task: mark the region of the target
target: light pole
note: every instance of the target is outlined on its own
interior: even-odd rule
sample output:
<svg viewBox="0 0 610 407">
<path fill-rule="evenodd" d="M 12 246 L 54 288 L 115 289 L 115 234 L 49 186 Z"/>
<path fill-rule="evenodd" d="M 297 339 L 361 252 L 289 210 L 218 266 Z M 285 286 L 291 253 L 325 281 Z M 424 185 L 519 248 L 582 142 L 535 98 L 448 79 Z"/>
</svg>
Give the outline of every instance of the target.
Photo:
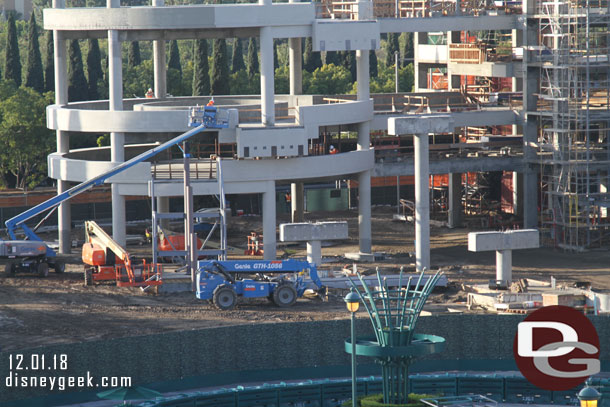
<svg viewBox="0 0 610 407">
<path fill-rule="evenodd" d="M 580 407 L 597 407 L 599 399 L 600 399 L 601 395 L 597 390 L 587 384 L 578 394 L 577 396 L 580 401 Z"/>
<path fill-rule="evenodd" d="M 346 304 L 348 310 L 351 314 L 351 341 L 352 349 L 351 353 L 352 373 L 352 407 L 357 407 L 357 395 L 356 372 L 356 349 L 355 326 L 355 315 L 359 308 L 360 302 L 360 297 L 358 293 L 352 288 L 350 292 L 345 296 L 344 300 Z M 595 405 L 590 407 L 596 407 Z"/>
</svg>

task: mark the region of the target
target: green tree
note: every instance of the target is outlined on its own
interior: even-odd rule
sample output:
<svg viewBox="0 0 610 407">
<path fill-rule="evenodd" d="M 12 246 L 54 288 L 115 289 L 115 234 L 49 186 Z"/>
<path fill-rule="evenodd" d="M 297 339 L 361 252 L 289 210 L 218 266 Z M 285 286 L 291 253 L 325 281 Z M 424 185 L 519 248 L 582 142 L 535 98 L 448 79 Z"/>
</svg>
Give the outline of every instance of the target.
<svg viewBox="0 0 610 407">
<path fill-rule="evenodd" d="M 88 81 L 88 96 L 89 100 L 96 100 L 100 98 L 98 90 L 98 83 L 103 77 L 103 73 L 101 63 L 101 55 L 98 40 L 96 39 L 89 39 L 88 42 L 87 65 Z"/>
<path fill-rule="evenodd" d="M 320 57 L 320 52 L 313 52 L 312 47 L 312 40 L 309 36 L 305 40 L 303 60 L 303 68 L 307 71 L 313 73 L 314 71 L 322 66 L 321 55 Z"/>
<path fill-rule="evenodd" d="M 208 51 L 208 44 L 206 39 L 198 39 L 194 41 L 194 48 L 193 52 L 194 60 L 194 68 L 192 88 L 192 96 L 204 96 L 210 94 L 210 79 L 209 74 Z"/>
<path fill-rule="evenodd" d="M 12 187 L 23 188 L 35 186 L 47 177 L 46 157 L 54 148 L 55 139 L 53 134 L 46 126 L 46 119 L 45 110 L 47 105 L 53 103 L 50 93 L 43 95 L 30 88 L 23 87 L 16 90 L 13 95 L 0 101 L 0 114 L 2 118 L 0 125 L 0 168 L 3 173 L 10 173 L 14 177 L 15 185 L 8 185 Z"/>
<path fill-rule="evenodd" d="M 371 78 L 376 78 L 378 75 L 378 61 L 377 56 L 375 50 L 371 50 L 369 53 L 369 73 Z"/>
<path fill-rule="evenodd" d="M 230 77 L 231 84 L 230 89 L 232 95 L 256 95 L 260 94 L 260 74 L 256 73 L 251 80 L 245 70 L 240 70 L 231 74 Z"/>
<path fill-rule="evenodd" d="M 347 93 L 351 87 L 350 73 L 343 67 L 338 67 L 334 65 L 324 65 L 313 72 L 305 93 L 310 94 L 335 95 Z"/>
<path fill-rule="evenodd" d="M 388 33 L 387 35 L 386 48 L 385 46 L 386 53 L 385 66 L 393 66 L 395 61 L 394 53 L 399 51 L 399 43 L 398 38 L 399 38 L 398 34 L 394 33 Z"/>
<path fill-rule="evenodd" d="M 278 68 L 279 66 L 279 61 L 278 56 L 279 52 L 278 47 L 278 40 L 274 39 L 273 44 L 273 58 L 274 70 Z"/>
<path fill-rule="evenodd" d="M 128 56 L 128 67 L 131 68 L 138 66 L 141 62 L 141 58 L 139 42 L 137 41 L 133 41 L 129 43 Z"/>
<path fill-rule="evenodd" d="M 276 69 L 274 77 L 275 93 L 278 94 L 288 94 L 290 90 L 289 83 L 289 66 L 285 65 Z"/>
<path fill-rule="evenodd" d="M 210 76 L 211 88 L 211 95 L 226 95 L 230 94 L 229 77 L 229 71 L 228 67 L 226 43 L 225 39 L 215 39 L 213 43 L 213 57 Z"/>
<path fill-rule="evenodd" d="M 81 50 L 78 40 L 74 39 L 69 41 L 68 54 L 68 98 L 69 102 L 86 100 L 88 95 L 88 84 L 84 74 Z"/>
<path fill-rule="evenodd" d="M 54 91 L 54 48 L 53 31 L 46 31 L 45 54 L 44 85 L 44 91 Z"/>
<path fill-rule="evenodd" d="M 4 79 L 8 80 L 12 80 L 19 86 L 22 84 L 22 67 L 20 57 L 16 27 L 14 13 L 10 13 L 8 16 L 7 27 L 5 56 Z"/>
<path fill-rule="evenodd" d="M 124 94 L 129 96 L 136 95 L 143 96 L 154 80 L 153 67 L 153 62 L 149 59 L 144 59 L 141 64 L 132 68 L 129 68 L 124 71 L 123 79 L 124 87 Z"/>
<path fill-rule="evenodd" d="M 407 32 L 401 34 L 400 38 L 402 45 L 402 56 L 403 60 L 401 65 L 404 67 L 411 63 L 411 59 L 414 58 L 414 54 L 413 33 Z"/>
<path fill-rule="evenodd" d="M 247 62 L 246 66 L 248 77 L 252 80 L 255 74 L 259 72 L 259 62 L 258 57 L 257 46 L 255 38 L 251 37 L 249 41 L 247 55 Z"/>
<path fill-rule="evenodd" d="M 243 55 L 243 47 L 242 42 L 240 38 L 235 38 L 233 45 L 232 56 L 231 73 L 234 73 L 240 70 L 245 70 L 245 65 Z"/>
<path fill-rule="evenodd" d="M 340 57 L 339 58 L 343 65 L 350 73 L 352 82 L 356 81 L 357 72 L 356 59 L 355 51 L 343 51 L 339 53 Z"/>
<path fill-rule="evenodd" d="M 170 48 L 169 57 L 168 68 L 172 68 L 177 70 L 181 75 L 182 73 L 182 68 L 180 58 L 180 54 L 177 40 L 173 40 L 171 41 L 170 42 Z"/>
<path fill-rule="evenodd" d="M 38 33 L 36 21 L 34 13 L 32 12 L 28 25 L 28 53 L 26 69 L 25 84 L 26 86 L 30 87 L 40 93 L 44 91 L 44 76 L 38 36 Z"/>
</svg>

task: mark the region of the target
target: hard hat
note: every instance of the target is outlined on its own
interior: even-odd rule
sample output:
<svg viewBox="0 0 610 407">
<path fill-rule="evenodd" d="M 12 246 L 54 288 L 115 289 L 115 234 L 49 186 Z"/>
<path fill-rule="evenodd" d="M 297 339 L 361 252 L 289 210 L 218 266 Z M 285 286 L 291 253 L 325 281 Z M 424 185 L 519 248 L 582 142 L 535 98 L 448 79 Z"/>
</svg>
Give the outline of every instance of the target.
<svg viewBox="0 0 610 407">
<path fill-rule="evenodd" d="M 150 88 L 149 87 L 148 92 L 153 92 L 152 88 Z"/>
<path fill-rule="evenodd" d="M 334 146 L 332 145 L 330 145 L 330 149 L 334 149 Z"/>
</svg>

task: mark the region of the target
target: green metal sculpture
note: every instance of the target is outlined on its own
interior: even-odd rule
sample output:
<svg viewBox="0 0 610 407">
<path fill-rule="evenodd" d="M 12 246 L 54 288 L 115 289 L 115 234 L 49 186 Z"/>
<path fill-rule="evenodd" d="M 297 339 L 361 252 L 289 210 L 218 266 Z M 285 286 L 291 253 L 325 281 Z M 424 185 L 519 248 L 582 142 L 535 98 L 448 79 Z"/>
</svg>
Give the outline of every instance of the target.
<svg viewBox="0 0 610 407">
<path fill-rule="evenodd" d="M 415 357 L 440 352 L 444 347 L 445 341 L 442 337 L 431 335 L 415 334 L 414 329 L 418 318 L 428 297 L 442 274 L 439 270 L 433 275 L 425 275 L 425 270 L 414 279 L 411 275 L 407 281 L 403 281 L 403 268 L 401 268 L 398 286 L 392 289 L 388 287 L 387 280 L 381 276 L 377 270 L 377 287 L 371 289 L 361 275 L 358 275 L 361 285 L 360 290 L 355 281 L 350 279 L 353 288 L 357 291 L 370 318 L 376 337 L 365 337 L 356 339 L 356 355 L 374 357 L 382 366 L 384 404 L 406 404 L 408 400 L 408 370 Z M 351 354 L 352 350 L 351 339 L 345 342 L 345 351 Z"/>
</svg>

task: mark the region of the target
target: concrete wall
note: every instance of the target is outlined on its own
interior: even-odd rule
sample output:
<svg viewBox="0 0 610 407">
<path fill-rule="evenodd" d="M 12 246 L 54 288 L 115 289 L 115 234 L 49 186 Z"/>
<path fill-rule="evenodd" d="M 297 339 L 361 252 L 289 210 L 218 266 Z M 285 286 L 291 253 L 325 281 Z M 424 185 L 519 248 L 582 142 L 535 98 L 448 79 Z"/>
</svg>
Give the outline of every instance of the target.
<svg viewBox="0 0 610 407">
<path fill-rule="evenodd" d="M 48 358 L 61 353 L 68 354 L 68 370 L 64 372 L 48 371 L 46 375 L 84 375 L 89 370 L 93 376 L 131 376 L 134 384 L 141 384 L 185 379 L 196 376 L 208 377 L 199 386 L 208 386 L 224 374 L 229 373 L 243 382 L 263 380 L 270 380 L 269 373 L 264 377 L 255 371 L 274 371 L 278 379 L 285 380 L 293 369 L 311 372 L 317 371 L 316 375 L 332 374 L 337 366 L 344 366 L 346 375 L 350 357 L 344 352 L 343 342 L 349 335 L 349 320 L 335 321 L 262 324 L 205 329 L 73 344 L 51 346 L 10 353 L 23 353 L 28 361 L 31 353 L 46 354 Z M 439 335 L 446 338 L 447 346 L 443 353 L 435 355 L 420 363 L 438 370 L 467 369 L 491 370 L 500 367 L 513 366 L 512 344 L 517 325 L 524 316 L 472 315 L 441 315 L 420 318 L 416 332 Z M 592 317 L 602 344 L 601 361 L 610 361 L 610 349 L 605 345 L 610 334 L 610 319 L 606 317 Z M 3 382 L 0 386 L 0 402 L 34 397 L 47 393 L 39 389 L 6 389 Z M 9 352 L 1 352 L 0 357 L 0 378 L 9 376 L 8 365 Z M 360 319 L 357 326 L 358 335 L 370 335 L 370 322 L 366 319 Z M 366 364 L 372 361 L 361 358 L 358 364 Z"/>
</svg>

